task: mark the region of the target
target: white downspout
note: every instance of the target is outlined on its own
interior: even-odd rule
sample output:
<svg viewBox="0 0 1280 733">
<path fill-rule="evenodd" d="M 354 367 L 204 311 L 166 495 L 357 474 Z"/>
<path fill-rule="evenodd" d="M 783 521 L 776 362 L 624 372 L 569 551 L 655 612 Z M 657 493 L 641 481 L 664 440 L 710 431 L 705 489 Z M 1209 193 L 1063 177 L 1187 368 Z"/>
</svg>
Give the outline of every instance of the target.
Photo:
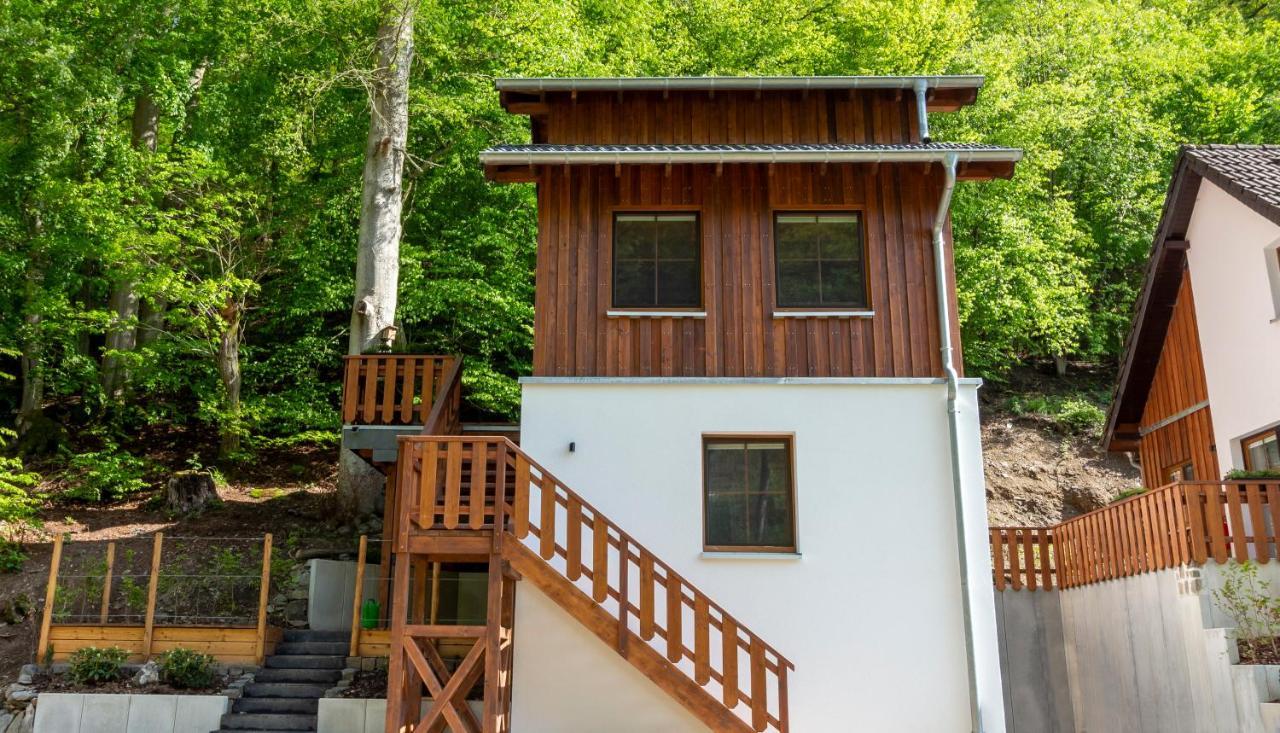
<svg viewBox="0 0 1280 733">
<path fill-rule="evenodd" d="M 970 707 L 970 729 L 976 733 L 982 733 L 982 725 L 978 697 L 974 634 L 969 584 L 969 567 L 963 501 L 963 487 L 958 430 L 958 373 L 954 364 L 948 284 L 946 275 L 948 271 L 945 242 L 945 229 L 956 178 L 957 156 L 951 153 L 944 161 L 945 181 L 933 227 L 933 244 L 941 359 L 947 386 L 947 409 L 953 494 L 961 593 Z M 924 101 L 918 85 L 917 90 L 920 103 Z M 922 132 L 927 133 L 922 122 Z"/>
</svg>

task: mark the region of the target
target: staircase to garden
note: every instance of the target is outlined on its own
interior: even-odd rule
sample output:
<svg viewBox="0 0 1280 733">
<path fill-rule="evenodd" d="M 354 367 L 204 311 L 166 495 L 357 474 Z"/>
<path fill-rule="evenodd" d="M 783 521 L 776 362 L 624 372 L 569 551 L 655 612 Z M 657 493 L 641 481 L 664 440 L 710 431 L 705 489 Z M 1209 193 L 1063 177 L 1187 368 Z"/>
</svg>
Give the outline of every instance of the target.
<svg viewBox="0 0 1280 733">
<path fill-rule="evenodd" d="M 348 641 L 346 632 L 287 630 L 282 641 L 255 676 L 254 682 L 245 687 L 242 696 L 233 703 L 232 711 L 223 716 L 218 733 L 313 732 L 317 730 L 318 700 L 340 679 L 345 666 Z"/>
</svg>

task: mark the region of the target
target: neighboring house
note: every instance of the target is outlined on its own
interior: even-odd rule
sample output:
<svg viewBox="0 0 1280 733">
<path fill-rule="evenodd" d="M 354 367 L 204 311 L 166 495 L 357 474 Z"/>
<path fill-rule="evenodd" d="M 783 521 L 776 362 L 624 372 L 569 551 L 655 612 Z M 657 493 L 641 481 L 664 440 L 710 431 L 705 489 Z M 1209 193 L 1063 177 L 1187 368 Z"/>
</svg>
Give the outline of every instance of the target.
<svg viewBox="0 0 1280 733">
<path fill-rule="evenodd" d="M 1280 279 L 1280 146 L 1207 145 L 1185 147 L 1178 158 L 1126 349 L 1115 396 L 1108 417 L 1105 441 L 1110 450 L 1138 453 L 1144 486 L 1154 487 L 1180 480 L 1217 480 L 1233 469 L 1250 471 L 1280 469 Z"/>
<path fill-rule="evenodd" d="M 927 111 L 953 111 L 975 101 L 981 77 L 740 78 L 504 79 L 497 82 L 505 109 L 531 119 L 532 144 L 495 147 L 480 156 L 490 179 L 537 186 L 538 230 L 533 370 L 524 381 L 519 443 L 479 435 L 458 421 L 459 362 L 425 357 L 351 357 L 344 406 L 372 461 L 383 460 L 391 490 L 385 535 L 395 541 L 387 731 L 418 719 L 423 697 L 437 698 L 419 724 L 424 731 L 443 720 L 457 730 L 575 733 L 602 731 L 1004 731 L 977 402 L 979 380 L 962 377 L 948 213 L 954 183 L 1011 176 L 1021 151 L 978 144 L 929 142 Z M 429 568 L 487 573 L 488 613 L 482 624 L 444 627 L 424 601 Z M 472 722 L 461 698 L 483 678 L 484 714 Z M 459 650 L 456 671 L 439 657 L 445 638 Z M 408 383 L 407 391 L 376 391 L 375 380 Z"/>
</svg>

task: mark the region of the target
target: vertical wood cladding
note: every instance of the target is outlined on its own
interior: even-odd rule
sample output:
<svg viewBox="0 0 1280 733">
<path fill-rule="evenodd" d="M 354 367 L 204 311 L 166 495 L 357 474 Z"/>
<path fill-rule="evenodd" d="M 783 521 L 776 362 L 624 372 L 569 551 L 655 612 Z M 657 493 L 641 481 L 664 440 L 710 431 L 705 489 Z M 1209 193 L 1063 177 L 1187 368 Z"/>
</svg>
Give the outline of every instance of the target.
<svg viewBox="0 0 1280 733">
<path fill-rule="evenodd" d="M 660 92 L 627 92 L 620 97 L 614 93 L 584 92 L 575 97 L 563 93 L 548 96 L 545 123 L 539 124 L 540 142 L 551 144 L 709 144 L 795 143 L 903 143 L 920 141 L 913 93 L 894 90 L 817 90 L 803 91 L 767 91 L 756 97 L 755 92 L 673 92 L 665 96 Z"/>
<path fill-rule="evenodd" d="M 1208 400 L 1194 307 L 1190 274 L 1184 271 L 1177 299 L 1140 424 L 1144 432 L 1159 422 Z M 1144 485 L 1151 488 L 1167 484 L 1167 468 L 1192 463 L 1196 480 L 1217 480 L 1221 476 L 1214 445 L 1210 408 L 1206 407 L 1176 421 L 1145 434 L 1139 443 Z"/>
<path fill-rule="evenodd" d="M 941 377 L 931 236 L 932 219 L 944 179 L 940 170 L 922 165 L 783 165 L 727 164 L 718 172 L 715 165 L 630 166 L 546 166 L 538 174 L 539 224 L 535 329 L 534 374 L 540 376 L 686 376 Z M 871 318 L 774 318 L 773 211 L 856 209 L 863 214 Z M 704 318 L 609 317 L 613 212 L 618 211 L 694 210 L 701 215 Z M 959 342 L 953 302 L 953 333 Z"/>
</svg>

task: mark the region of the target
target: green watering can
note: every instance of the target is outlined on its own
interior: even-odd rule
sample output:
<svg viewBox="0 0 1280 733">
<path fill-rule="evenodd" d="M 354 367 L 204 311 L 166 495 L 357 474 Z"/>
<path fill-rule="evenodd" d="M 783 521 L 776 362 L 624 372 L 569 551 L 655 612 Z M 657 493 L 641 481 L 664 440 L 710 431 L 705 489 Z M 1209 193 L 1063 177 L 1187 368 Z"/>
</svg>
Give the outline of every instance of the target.
<svg viewBox="0 0 1280 733">
<path fill-rule="evenodd" d="M 364 603 L 361 610 L 361 625 L 363 629 L 373 629 L 377 628 L 380 616 L 380 605 L 377 600 L 369 597 Z"/>
</svg>

